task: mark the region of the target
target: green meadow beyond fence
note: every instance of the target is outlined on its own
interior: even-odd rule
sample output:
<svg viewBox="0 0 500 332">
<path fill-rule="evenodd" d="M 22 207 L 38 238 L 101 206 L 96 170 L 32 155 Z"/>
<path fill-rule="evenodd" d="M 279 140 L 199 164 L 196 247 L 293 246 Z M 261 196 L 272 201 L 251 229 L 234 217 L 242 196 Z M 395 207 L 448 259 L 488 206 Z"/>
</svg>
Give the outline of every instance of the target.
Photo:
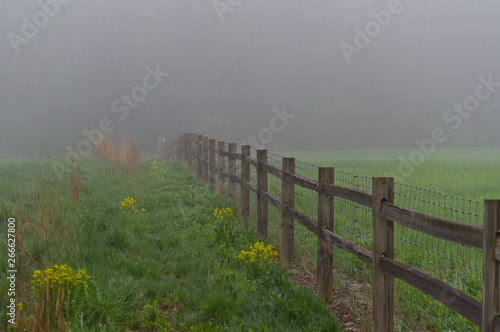
<svg viewBox="0 0 500 332">
<path fill-rule="evenodd" d="M 217 142 L 213 139 L 187 132 L 170 142 L 159 141 L 159 155 L 171 161 L 186 162 L 190 170 L 214 191 L 227 197 L 230 202 L 239 208 L 243 217 L 255 221 L 259 235 L 280 244 L 280 261 L 283 267 L 290 268 L 298 261 L 315 272 L 318 294 L 325 300 L 345 296 L 362 322 L 381 332 L 398 330 L 433 331 L 437 330 L 470 331 L 500 331 L 500 284 L 500 200 L 487 200 L 480 202 L 451 196 L 435 191 L 395 182 L 392 178 L 371 178 L 328 167 L 322 167 L 233 143 Z"/>
</svg>

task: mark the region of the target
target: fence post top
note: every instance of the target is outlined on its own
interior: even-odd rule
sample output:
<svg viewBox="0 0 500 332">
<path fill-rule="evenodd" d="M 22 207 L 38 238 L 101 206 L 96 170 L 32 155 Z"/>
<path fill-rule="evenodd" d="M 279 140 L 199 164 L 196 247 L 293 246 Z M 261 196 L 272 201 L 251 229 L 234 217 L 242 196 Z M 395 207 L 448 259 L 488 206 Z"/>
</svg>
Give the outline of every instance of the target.
<svg viewBox="0 0 500 332">
<path fill-rule="evenodd" d="M 500 203 L 500 199 L 484 199 L 484 203 L 487 204 L 498 204 Z"/>
<path fill-rule="evenodd" d="M 372 183 L 376 183 L 374 182 L 381 183 L 388 183 L 392 185 L 394 182 L 394 178 L 392 177 L 373 177 L 372 179 Z"/>
</svg>

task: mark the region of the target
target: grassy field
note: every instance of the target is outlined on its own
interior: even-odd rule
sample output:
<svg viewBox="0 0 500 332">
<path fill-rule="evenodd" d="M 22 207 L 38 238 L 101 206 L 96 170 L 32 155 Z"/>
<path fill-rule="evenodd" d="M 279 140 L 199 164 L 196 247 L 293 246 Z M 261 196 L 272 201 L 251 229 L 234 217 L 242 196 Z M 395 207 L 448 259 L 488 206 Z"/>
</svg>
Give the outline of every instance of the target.
<svg viewBox="0 0 500 332">
<path fill-rule="evenodd" d="M 401 163 L 397 157 L 402 156 L 407 160 L 412 150 L 370 150 L 348 151 L 289 151 L 278 153 L 285 156 L 293 156 L 299 160 L 322 166 L 331 166 L 343 171 L 366 176 L 387 176 L 394 177 L 396 182 L 417 186 L 439 191 L 449 195 L 454 195 L 459 197 L 477 200 L 482 200 L 487 198 L 500 199 L 500 148 L 445 148 L 439 149 L 419 166 L 413 167 L 416 169 L 408 176 L 403 176 L 399 170 Z"/>
<path fill-rule="evenodd" d="M 7 321 L 7 297 L 0 298 L 0 330 L 54 331 L 58 330 L 89 331 L 335 331 L 340 329 L 337 321 L 331 319 L 326 305 L 306 289 L 292 282 L 274 263 L 274 248 L 266 244 L 258 245 L 252 228 L 229 210 L 227 200 L 212 193 L 187 172 L 183 164 L 143 161 L 134 176 L 100 162 L 85 160 L 71 178 L 68 173 L 63 181 L 56 181 L 50 163 L 31 161 L 0 161 L 0 216 L 3 225 L 0 231 L 3 243 L 7 243 L 7 218 L 16 218 L 16 281 L 17 325 L 14 329 Z M 10 286 L 5 274 L 8 269 L 6 255 L 2 254 L 0 265 L 0 293 L 6 295 Z"/>
</svg>

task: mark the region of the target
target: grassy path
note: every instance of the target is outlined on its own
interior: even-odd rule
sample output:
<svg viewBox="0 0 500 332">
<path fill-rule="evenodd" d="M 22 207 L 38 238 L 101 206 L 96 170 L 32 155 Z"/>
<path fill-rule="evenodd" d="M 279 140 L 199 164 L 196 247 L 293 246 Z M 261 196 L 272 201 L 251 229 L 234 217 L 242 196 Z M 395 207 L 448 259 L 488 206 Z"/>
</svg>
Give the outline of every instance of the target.
<svg viewBox="0 0 500 332">
<path fill-rule="evenodd" d="M 227 201 L 207 190 L 179 164 L 144 162 L 135 176 L 129 176 L 102 163 L 86 161 L 81 164 L 81 181 L 70 190 L 69 174 L 66 182 L 56 182 L 49 164 L 24 161 L 0 163 L 1 218 L 5 221 L 12 216 L 16 219 L 18 268 L 16 294 L 18 329 L 7 323 L 7 298 L 1 297 L 0 322 L 10 330 L 37 329 L 49 326 L 50 330 L 101 331 L 338 331 L 339 324 L 330 318 L 326 305 L 314 296 L 311 291 L 292 283 L 273 262 L 274 250 L 266 244 L 256 245 L 258 240 L 246 223 L 231 215 Z M 75 284 L 53 284 L 54 277 L 42 289 L 42 296 L 37 296 L 31 285 L 32 271 L 53 268 L 55 264 L 66 264 L 74 270 Z M 0 291 L 4 295 L 10 286 L 4 275 L 8 264 L 3 258 L 0 264 Z M 84 268 L 91 279 L 78 280 Z M 1 227 L 2 240 L 7 238 L 7 228 Z M 79 183 L 80 196 L 77 203 L 75 193 Z"/>
</svg>

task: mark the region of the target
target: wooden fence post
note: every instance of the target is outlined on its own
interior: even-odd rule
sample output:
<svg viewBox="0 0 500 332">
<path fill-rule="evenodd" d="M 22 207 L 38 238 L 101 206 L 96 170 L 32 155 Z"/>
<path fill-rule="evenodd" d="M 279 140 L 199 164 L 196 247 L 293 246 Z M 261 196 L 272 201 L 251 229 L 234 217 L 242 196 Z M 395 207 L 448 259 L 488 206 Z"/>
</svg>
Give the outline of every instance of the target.
<svg viewBox="0 0 500 332">
<path fill-rule="evenodd" d="M 219 140 L 218 145 L 217 158 L 218 182 L 218 194 L 220 195 L 224 195 L 225 193 L 225 179 L 221 172 L 224 171 L 225 165 L 225 158 L 223 154 L 223 152 L 225 148 L 225 142 L 220 142 Z"/>
<path fill-rule="evenodd" d="M 248 161 L 247 161 L 245 157 L 250 156 L 250 145 L 242 145 L 241 148 L 241 180 L 242 182 L 240 187 L 241 193 L 241 215 L 245 220 L 249 220 L 249 211 L 250 191 L 243 185 L 243 181 L 244 182 L 250 183 L 250 165 Z"/>
<path fill-rule="evenodd" d="M 209 163 L 208 159 L 209 149 L 209 138 L 207 137 L 203 137 L 203 154 L 202 159 L 203 163 L 202 176 L 202 181 L 204 184 L 208 183 L 209 179 Z"/>
<path fill-rule="evenodd" d="M 485 200 L 484 205 L 483 246 L 483 290 L 482 331 L 489 332 L 495 331 L 496 322 L 496 318 L 500 311 L 500 292 L 499 288 L 500 284 L 500 252 L 497 251 L 497 245 L 500 246 L 500 200 Z"/>
<path fill-rule="evenodd" d="M 178 136 L 176 137 L 175 148 L 175 161 L 178 162 L 180 161 L 180 137 Z"/>
<path fill-rule="evenodd" d="M 234 143 L 229 143 L 228 146 L 228 199 L 230 203 L 234 205 L 236 201 L 236 183 L 232 180 L 232 176 L 236 175 L 236 144 Z"/>
<path fill-rule="evenodd" d="M 188 166 L 188 170 L 191 170 L 191 164 L 190 151 L 190 147 L 189 143 L 190 141 L 190 137 L 191 133 L 185 133 L 184 136 L 184 157 L 186 161 Z"/>
<path fill-rule="evenodd" d="M 216 144 L 215 139 L 210 139 L 209 142 L 209 173 L 210 189 L 215 192 L 216 188 Z"/>
<path fill-rule="evenodd" d="M 394 314 L 393 291 L 394 282 L 393 277 L 383 272 L 381 267 L 380 258 L 384 257 L 392 259 L 394 250 L 393 243 L 393 222 L 386 219 L 381 216 L 381 208 L 383 202 L 393 203 L 394 197 L 394 193 L 393 178 L 372 178 L 373 202 L 372 208 L 373 242 L 373 262 L 372 285 L 373 319 L 374 332 L 392 332 L 394 327 Z"/>
<path fill-rule="evenodd" d="M 184 157 L 186 161 L 188 166 L 188 170 L 190 170 L 191 161 L 190 160 L 190 152 L 189 145 L 191 132 L 188 132 L 184 134 Z"/>
<path fill-rule="evenodd" d="M 263 163 L 267 163 L 267 150 L 257 150 L 257 230 L 259 235 L 266 239 L 268 236 L 268 205 L 267 201 L 262 198 L 262 192 L 268 192 L 268 182 L 267 173 L 262 164 Z"/>
<path fill-rule="evenodd" d="M 203 152 L 202 146 L 203 136 L 201 135 L 197 135 L 196 155 L 197 175 L 198 180 L 202 180 L 202 176 L 203 170 L 202 172 L 203 167 L 202 156 Z"/>
<path fill-rule="evenodd" d="M 287 214 L 287 207 L 294 208 L 294 183 L 290 182 L 286 180 L 286 173 L 295 174 L 295 158 L 282 158 L 282 209 L 281 213 L 282 217 L 281 242 L 281 263 L 283 267 L 290 268 L 293 266 L 294 246 L 294 219 Z"/>
<path fill-rule="evenodd" d="M 177 145 L 178 139 L 178 137 L 176 137 L 171 147 L 172 159 L 173 161 L 177 162 L 177 151 L 178 143 Z"/>
<path fill-rule="evenodd" d="M 168 151 L 169 159 L 170 161 L 174 161 L 173 154 L 173 148 L 175 144 L 175 137 L 174 139 L 168 146 Z"/>
<path fill-rule="evenodd" d="M 325 190 L 326 184 L 334 185 L 334 168 L 330 168 L 318 167 L 318 227 L 320 231 L 318 238 L 317 249 L 317 279 L 319 296 L 325 300 L 330 300 L 333 296 L 333 245 L 328 243 L 322 236 L 322 229 L 327 229 L 333 233 L 333 219 L 334 197 L 326 194 Z"/>
<path fill-rule="evenodd" d="M 191 133 L 189 137 L 189 142 L 188 146 L 189 150 L 189 157 L 191 162 L 191 166 L 190 169 L 193 174 L 196 174 L 197 170 L 196 151 L 196 146 L 195 141 L 196 143 L 196 135 L 195 133 Z"/>
<path fill-rule="evenodd" d="M 188 168 L 188 170 L 191 170 L 191 164 L 190 147 L 190 143 L 191 133 L 185 133 L 184 141 L 185 141 L 184 145 L 185 149 L 184 153 L 184 157 L 187 162 Z"/>
<path fill-rule="evenodd" d="M 181 161 L 179 159 L 179 151 L 180 147 L 179 142 L 179 136 L 176 137 L 175 146 L 175 161 L 177 162 Z"/>
</svg>

